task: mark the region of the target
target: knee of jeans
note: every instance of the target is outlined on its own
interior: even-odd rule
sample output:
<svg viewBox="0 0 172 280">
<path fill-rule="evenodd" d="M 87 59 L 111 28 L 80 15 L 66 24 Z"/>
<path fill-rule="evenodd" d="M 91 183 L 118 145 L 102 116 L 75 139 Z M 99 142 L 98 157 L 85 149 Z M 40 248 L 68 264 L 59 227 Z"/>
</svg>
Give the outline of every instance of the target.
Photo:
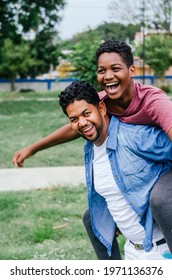
<svg viewBox="0 0 172 280">
<path fill-rule="evenodd" d="M 91 220 L 90 222 L 90 216 L 89 209 L 87 209 L 83 215 L 82 220 L 85 226 L 88 224 L 90 224 Z"/>
</svg>

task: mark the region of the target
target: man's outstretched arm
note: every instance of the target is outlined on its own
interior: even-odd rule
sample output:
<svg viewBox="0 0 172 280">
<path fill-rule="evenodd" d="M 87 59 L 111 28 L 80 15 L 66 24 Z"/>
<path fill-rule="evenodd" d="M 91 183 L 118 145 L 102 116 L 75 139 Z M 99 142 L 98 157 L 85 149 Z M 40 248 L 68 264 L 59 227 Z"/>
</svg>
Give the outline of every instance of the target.
<svg viewBox="0 0 172 280">
<path fill-rule="evenodd" d="M 47 136 L 41 139 L 27 147 L 16 152 L 15 153 L 13 157 L 12 161 L 15 166 L 22 167 L 24 166 L 24 160 L 31 156 L 42 150 L 49 148 L 53 146 L 71 141 L 76 139 L 79 138 L 79 135 L 74 132 L 70 124 L 66 124 Z"/>
</svg>

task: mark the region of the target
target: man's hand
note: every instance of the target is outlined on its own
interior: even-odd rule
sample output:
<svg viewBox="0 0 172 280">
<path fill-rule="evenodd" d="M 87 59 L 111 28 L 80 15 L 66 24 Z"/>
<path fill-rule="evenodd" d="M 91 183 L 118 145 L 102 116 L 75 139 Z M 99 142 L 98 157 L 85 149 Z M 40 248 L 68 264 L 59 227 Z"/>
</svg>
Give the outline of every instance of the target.
<svg viewBox="0 0 172 280">
<path fill-rule="evenodd" d="M 121 234 L 122 234 L 118 227 L 116 229 L 115 236 L 117 237 Z"/>
<path fill-rule="evenodd" d="M 28 147 L 29 148 L 25 148 L 16 152 L 15 153 L 12 160 L 13 164 L 17 167 L 24 167 L 24 163 L 25 159 L 33 155 L 34 154 L 30 148 Z"/>
</svg>

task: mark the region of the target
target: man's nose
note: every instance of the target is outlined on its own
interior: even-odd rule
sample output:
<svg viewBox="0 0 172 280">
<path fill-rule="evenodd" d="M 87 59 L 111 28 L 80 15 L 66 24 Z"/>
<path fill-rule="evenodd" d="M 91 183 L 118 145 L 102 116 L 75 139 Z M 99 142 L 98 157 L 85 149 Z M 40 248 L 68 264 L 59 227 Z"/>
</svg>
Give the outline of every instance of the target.
<svg viewBox="0 0 172 280">
<path fill-rule="evenodd" d="M 80 118 L 79 120 L 79 124 L 81 127 L 86 125 L 87 121 L 85 118 Z"/>
<path fill-rule="evenodd" d="M 105 74 L 104 78 L 108 80 L 113 79 L 114 75 L 114 72 L 111 70 L 109 70 L 105 72 Z"/>
</svg>

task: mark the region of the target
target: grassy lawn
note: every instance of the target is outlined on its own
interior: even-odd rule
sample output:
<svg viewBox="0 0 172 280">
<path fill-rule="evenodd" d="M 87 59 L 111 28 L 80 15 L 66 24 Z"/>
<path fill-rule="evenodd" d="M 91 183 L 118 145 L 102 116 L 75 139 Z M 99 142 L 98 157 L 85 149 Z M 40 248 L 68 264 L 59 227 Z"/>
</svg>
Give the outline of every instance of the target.
<svg viewBox="0 0 172 280">
<path fill-rule="evenodd" d="M 49 92 L 47 93 L 8 93 L 0 92 L 0 129 L 1 133 L 0 142 L 0 168 L 14 168 L 11 162 L 14 152 L 27 146 L 54 131 L 62 125 L 67 123 L 68 121 L 67 117 L 63 114 L 58 102 L 58 93 Z M 83 149 L 84 141 L 81 137 L 80 139 L 42 151 L 26 161 L 25 163 L 25 167 L 58 166 L 83 165 Z"/>
<path fill-rule="evenodd" d="M 2 192 L 0 198 L 0 209 L 1 213 L 0 218 L 0 259 L 5 260 L 9 259 L 13 260 L 18 259 L 67 259 L 96 259 L 96 257 L 89 241 L 82 222 L 82 216 L 87 207 L 87 203 L 86 186 L 79 186 L 81 187 L 71 189 L 66 187 L 62 188 L 55 188 L 51 189 L 22 192 Z"/>
<path fill-rule="evenodd" d="M 1 213 L 0 218 L 0 260 L 24 260 L 28 259 L 41 260 L 57 259 L 62 260 L 88 260 L 97 259 L 89 240 L 82 222 L 82 216 L 87 208 L 87 200 L 86 187 L 82 185 L 77 188 L 70 188 L 66 187 L 62 188 L 55 188 L 44 190 L 39 190 L 23 192 L 1 192 L 0 201 L 0 209 Z M 121 247 L 123 246 L 124 240 L 121 236 L 119 242 Z"/>
</svg>

